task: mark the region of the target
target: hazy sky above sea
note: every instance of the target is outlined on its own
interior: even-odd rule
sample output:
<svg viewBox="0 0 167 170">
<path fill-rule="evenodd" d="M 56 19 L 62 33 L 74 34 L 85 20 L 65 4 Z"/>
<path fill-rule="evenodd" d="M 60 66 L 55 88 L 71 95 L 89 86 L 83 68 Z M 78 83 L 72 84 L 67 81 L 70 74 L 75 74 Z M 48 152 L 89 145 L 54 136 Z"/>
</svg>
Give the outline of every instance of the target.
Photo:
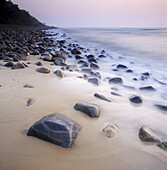
<svg viewBox="0 0 167 170">
<path fill-rule="evenodd" d="M 34 16 L 42 22 L 44 22 L 49 25 L 52 25 L 60 27 L 167 27 L 167 0 L 13 0 L 11 1 L 19 5 L 19 7 L 26 10 L 30 12 L 30 14 Z"/>
</svg>

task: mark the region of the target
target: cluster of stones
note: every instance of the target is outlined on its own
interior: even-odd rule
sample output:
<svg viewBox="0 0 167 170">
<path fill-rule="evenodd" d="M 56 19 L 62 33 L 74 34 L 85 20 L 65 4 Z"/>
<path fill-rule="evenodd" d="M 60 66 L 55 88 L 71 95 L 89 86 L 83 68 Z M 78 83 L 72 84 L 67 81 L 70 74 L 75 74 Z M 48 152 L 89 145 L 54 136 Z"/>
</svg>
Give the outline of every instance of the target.
<svg viewBox="0 0 167 170">
<path fill-rule="evenodd" d="M 62 67 L 54 72 L 57 77 L 62 78 L 65 76 L 63 70 L 67 70 L 71 72 L 80 70 L 83 74 L 83 76 L 78 78 L 83 78 L 94 85 L 99 86 L 102 78 L 100 72 L 99 73 L 100 67 L 98 64 L 99 60 L 100 60 L 106 57 L 104 49 L 98 57 L 91 54 L 89 55 L 82 56 L 82 52 L 88 52 L 89 50 L 81 47 L 77 44 L 70 44 L 66 45 L 66 40 L 59 40 L 58 39 L 56 43 L 53 38 L 48 38 L 47 34 L 39 29 L 33 28 L 12 28 L 0 27 L 0 60 L 3 60 L 5 62 L 4 66 L 9 67 L 13 69 L 22 69 L 28 67 L 29 62 L 25 63 L 30 55 L 41 55 L 40 59 Z M 58 145 L 67 148 L 71 147 L 77 137 L 79 132 L 82 128 L 79 124 L 70 119 L 65 116 L 56 113 L 45 117 L 40 120 L 33 125 L 32 125 L 27 134 L 28 135 L 37 137 L 44 140 Z M 139 137 L 142 141 L 149 142 L 155 142 L 160 148 L 167 149 L 167 143 L 161 139 L 150 128 L 146 127 L 142 127 L 139 131 Z M 101 110 L 99 106 L 95 104 L 84 102 L 79 102 L 75 104 L 74 109 L 78 111 L 82 112 L 92 118 L 99 118 L 100 116 Z M 108 138 L 112 138 L 118 130 L 118 126 L 113 123 L 109 124 L 102 130 Z M 120 77 L 110 77 L 105 79 L 107 79 L 109 84 L 121 86 L 134 90 L 134 87 L 124 85 L 123 79 Z M 51 72 L 49 69 L 43 66 L 42 62 L 38 62 L 34 64 L 39 67 L 36 70 L 37 72 L 47 74 Z M 113 71 L 124 71 L 128 73 L 133 73 L 133 71 L 126 66 L 122 64 L 118 64 Z M 141 96 L 137 95 L 129 96 L 129 101 L 135 104 L 141 104 L 143 101 Z M 74 57 L 78 64 L 76 65 L 70 65 L 66 64 L 67 57 Z M 149 86 L 139 87 L 139 91 L 156 91 L 155 87 Z M 98 98 L 107 102 L 111 102 L 111 99 L 108 98 L 101 94 L 95 93 L 94 96 Z M 146 72 L 141 75 L 140 79 L 145 80 L 150 78 L 151 74 Z M 163 111 L 167 111 L 167 106 L 158 104 L 154 105 Z M 111 94 L 117 96 L 121 97 L 121 95 L 115 91 L 119 90 L 116 88 L 112 87 L 112 91 Z M 27 102 L 27 106 L 31 106 L 36 100 L 30 97 Z M 25 84 L 23 88 L 35 88 L 31 85 Z M 161 84 L 166 85 L 165 83 L 157 80 Z M 59 51 L 54 50 L 59 47 Z M 51 34 L 48 36 L 57 35 L 55 34 Z M 138 78 L 134 78 L 135 82 Z M 66 35 L 62 36 L 65 37 Z"/>
</svg>

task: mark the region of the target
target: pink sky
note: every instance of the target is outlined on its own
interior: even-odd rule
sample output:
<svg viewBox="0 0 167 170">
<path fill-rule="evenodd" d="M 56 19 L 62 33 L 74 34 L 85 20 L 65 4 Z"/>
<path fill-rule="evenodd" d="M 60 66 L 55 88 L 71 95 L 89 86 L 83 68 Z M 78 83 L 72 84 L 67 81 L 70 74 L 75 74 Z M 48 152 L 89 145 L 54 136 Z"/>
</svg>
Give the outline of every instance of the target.
<svg viewBox="0 0 167 170">
<path fill-rule="evenodd" d="M 52 25 L 62 27 L 167 27 L 167 0 L 11 0 L 15 3 L 20 5 L 18 6 L 22 9 L 29 10 L 30 14 L 34 16 L 41 21 L 47 23 L 45 24 Z"/>
</svg>

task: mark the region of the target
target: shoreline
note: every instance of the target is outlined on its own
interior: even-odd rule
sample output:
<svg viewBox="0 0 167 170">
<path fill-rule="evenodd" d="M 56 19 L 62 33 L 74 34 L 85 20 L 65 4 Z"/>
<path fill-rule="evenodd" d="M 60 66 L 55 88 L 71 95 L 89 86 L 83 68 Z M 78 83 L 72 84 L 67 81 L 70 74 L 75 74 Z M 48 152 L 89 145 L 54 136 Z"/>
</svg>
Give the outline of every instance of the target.
<svg viewBox="0 0 167 170">
<path fill-rule="evenodd" d="M 143 103 L 141 107 L 135 107 L 128 101 L 128 97 L 124 98 L 111 95 L 108 87 L 103 84 L 96 86 L 81 78 L 77 78 L 77 76 L 83 76 L 85 73 L 74 71 L 64 70 L 65 77 L 61 79 L 56 76 L 53 72 L 67 65 L 62 66 L 50 65 L 54 62 L 41 60 L 39 55 L 28 55 L 26 61 L 20 61 L 29 66 L 22 69 L 13 69 L 1 66 L 0 67 L 1 76 L 0 81 L 1 86 L 0 89 L 1 98 L 0 103 L 1 112 L 0 117 L 0 133 L 2 136 L 0 143 L 1 148 L 0 153 L 2 156 L 0 159 L 0 165 L 1 169 L 71 169 L 129 169 L 165 169 L 167 156 L 166 152 L 151 144 L 144 144 L 138 137 L 139 128 L 145 124 L 156 130 L 157 129 L 165 136 L 166 133 L 165 126 L 167 119 L 165 114 L 162 114 L 153 107 L 149 107 Z M 60 113 L 70 118 L 80 124 L 83 128 L 79 134 L 72 148 L 66 149 L 35 138 L 26 136 L 26 132 L 31 125 L 42 117 L 54 113 Z M 102 111 L 101 116 L 97 119 L 91 119 L 85 115 L 73 109 L 75 104 L 80 101 L 84 101 L 97 104 L 101 107 Z M 114 137 L 110 139 L 103 134 L 102 129 L 109 123 L 114 123 L 120 128 Z M 41 61 L 44 67 L 47 67 L 51 72 L 48 74 L 37 73 L 36 69 L 41 67 L 34 64 Z M 110 103 L 94 97 L 94 93 L 98 93 L 103 94 L 113 101 Z M 27 108 L 27 99 L 32 97 L 36 102 Z M 23 88 L 27 84 L 31 85 L 35 88 Z M 0 64 L 4 65 L 6 62 L 0 59 Z M 60 46 L 62 48 L 59 42 L 57 42 Z"/>
</svg>

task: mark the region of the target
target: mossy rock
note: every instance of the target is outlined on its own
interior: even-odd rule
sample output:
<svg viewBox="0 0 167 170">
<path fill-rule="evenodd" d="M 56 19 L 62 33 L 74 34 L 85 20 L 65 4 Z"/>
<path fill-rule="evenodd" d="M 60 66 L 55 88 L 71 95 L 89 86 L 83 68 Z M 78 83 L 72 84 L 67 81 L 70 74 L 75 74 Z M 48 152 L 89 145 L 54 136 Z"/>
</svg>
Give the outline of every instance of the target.
<svg viewBox="0 0 167 170">
<path fill-rule="evenodd" d="M 164 142 L 157 144 L 158 147 L 166 151 L 167 151 L 167 142 Z"/>
</svg>

